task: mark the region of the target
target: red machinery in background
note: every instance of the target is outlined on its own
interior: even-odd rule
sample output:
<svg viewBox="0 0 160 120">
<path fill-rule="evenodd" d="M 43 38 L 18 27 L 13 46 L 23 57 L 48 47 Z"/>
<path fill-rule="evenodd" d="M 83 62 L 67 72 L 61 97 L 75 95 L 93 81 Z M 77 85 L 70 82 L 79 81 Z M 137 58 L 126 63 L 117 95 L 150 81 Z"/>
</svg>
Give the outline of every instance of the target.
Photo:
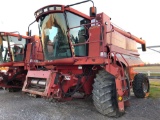
<svg viewBox="0 0 160 120">
<path fill-rule="evenodd" d="M 98 111 L 104 115 L 111 116 L 121 116 L 125 111 L 125 106 L 129 106 L 130 90 L 133 86 L 133 91 L 136 97 L 141 98 L 147 97 L 149 93 L 149 81 L 147 75 L 135 73 L 132 68 L 136 66 L 143 66 L 144 64 L 141 60 L 138 53 L 136 43 L 140 43 L 142 46 L 142 50 L 145 51 L 145 41 L 133 35 L 118 28 L 111 23 L 111 18 L 104 13 L 96 14 L 96 8 L 92 0 L 88 0 L 66 6 L 62 5 L 49 5 L 39 9 L 35 13 L 36 20 L 39 24 L 40 38 L 44 56 L 44 61 L 34 62 L 33 65 L 40 69 L 28 70 L 28 71 L 22 91 L 28 93 L 58 100 L 70 100 L 78 94 L 82 95 L 83 98 L 93 94 L 93 102 Z M 94 5 L 90 9 L 90 16 L 84 14 L 70 7 L 71 6 L 87 2 L 91 1 Z"/>
<path fill-rule="evenodd" d="M 27 73 L 28 69 L 35 69 L 33 65 L 32 67 L 32 63 L 35 62 L 31 59 L 39 60 L 36 58 L 38 55 L 38 49 L 39 41 L 39 37 L 35 36 L 30 37 L 28 36 L 23 36 L 19 34 L 16 34 L 12 32 L 0 32 L 0 87 L 2 87 L 9 90 L 10 92 L 13 91 L 21 90 Z M 39 49 L 43 49 L 41 48 L 39 48 Z M 37 50 L 36 48 L 37 45 Z"/>
</svg>

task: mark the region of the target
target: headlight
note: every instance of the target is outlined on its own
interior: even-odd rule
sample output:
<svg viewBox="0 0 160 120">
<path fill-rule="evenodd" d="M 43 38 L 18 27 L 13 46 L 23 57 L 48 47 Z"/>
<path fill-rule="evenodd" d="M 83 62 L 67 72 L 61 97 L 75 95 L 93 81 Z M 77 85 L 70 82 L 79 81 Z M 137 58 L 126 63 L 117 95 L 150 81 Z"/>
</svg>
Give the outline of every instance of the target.
<svg viewBox="0 0 160 120">
<path fill-rule="evenodd" d="M 46 12 L 48 11 L 48 8 L 44 8 L 43 11 Z"/>
<path fill-rule="evenodd" d="M 49 6 L 49 10 L 54 10 L 54 6 L 50 7 Z"/>
<path fill-rule="evenodd" d="M 62 7 L 56 7 L 56 10 L 62 10 Z"/>
</svg>

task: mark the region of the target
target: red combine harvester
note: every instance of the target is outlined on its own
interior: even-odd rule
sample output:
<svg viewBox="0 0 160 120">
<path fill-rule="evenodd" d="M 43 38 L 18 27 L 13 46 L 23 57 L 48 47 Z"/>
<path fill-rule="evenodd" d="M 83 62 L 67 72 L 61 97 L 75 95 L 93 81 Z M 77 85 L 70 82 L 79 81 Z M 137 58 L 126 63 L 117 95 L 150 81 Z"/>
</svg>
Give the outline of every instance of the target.
<svg viewBox="0 0 160 120">
<path fill-rule="evenodd" d="M 39 37 L 33 36 L 32 37 L 19 35 L 20 34 L 16 34 L 13 32 L 0 32 L 0 87 L 2 87 L 9 90 L 10 92 L 20 90 L 22 89 L 23 85 L 27 72 L 27 71 L 29 68 L 34 69 L 32 65 L 30 65 L 34 62 L 31 62 L 33 58 L 35 59 L 35 57 L 34 56 L 38 55 L 35 52 L 35 44 L 33 43 L 39 41 Z M 34 49 L 30 49 L 33 48 L 34 48 Z M 32 46 L 34 47 L 31 47 Z M 31 54 L 32 53 L 34 54 Z M 29 66 L 31 67 L 28 67 Z"/>
<path fill-rule="evenodd" d="M 143 74 L 135 73 L 132 68 L 136 66 L 143 66 L 144 64 L 140 58 L 137 50 L 136 43 L 140 43 L 142 46 L 142 50 L 145 51 L 145 40 L 140 39 L 128 32 L 123 31 L 111 23 L 111 18 L 104 13 L 96 14 L 96 8 L 92 0 L 88 0 L 66 6 L 62 5 L 49 5 L 39 9 L 35 13 L 36 20 L 39 24 L 40 37 L 45 61 L 34 63 L 37 67 L 43 69 L 32 70 L 28 70 L 22 91 L 35 95 L 39 95 L 47 98 L 61 100 L 70 100 L 75 97 L 86 97 L 93 94 L 93 102 L 97 110 L 103 115 L 119 117 L 125 112 L 125 106 L 129 106 L 130 90 L 133 86 L 133 91 L 136 97 L 141 98 L 147 97 L 149 93 L 149 82 L 148 77 Z M 71 6 L 87 2 L 91 1 L 94 5 L 90 9 L 90 16 L 84 14 L 70 7 Z"/>
</svg>

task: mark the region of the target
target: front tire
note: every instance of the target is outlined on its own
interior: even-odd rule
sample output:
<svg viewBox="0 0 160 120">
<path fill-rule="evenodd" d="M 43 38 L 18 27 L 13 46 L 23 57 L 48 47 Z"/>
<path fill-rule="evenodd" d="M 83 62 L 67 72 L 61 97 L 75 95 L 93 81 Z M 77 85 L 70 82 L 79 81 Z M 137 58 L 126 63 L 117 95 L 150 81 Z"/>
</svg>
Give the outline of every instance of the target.
<svg viewBox="0 0 160 120">
<path fill-rule="evenodd" d="M 134 95 L 138 98 L 144 98 L 149 96 L 149 92 L 150 86 L 148 77 L 144 74 L 140 73 L 139 73 L 135 75 L 133 83 L 133 89 Z"/>
<path fill-rule="evenodd" d="M 95 79 L 94 80 L 93 89 L 92 94 L 93 92 L 93 102 L 96 108 L 101 114 L 106 115 L 110 117 L 119 117 L 124 114 L 118 111 L 118 107 L 116 94 L 115 77 L 104 70 L 100 70 L 98 74 L 97 74 Z"/>
</svg>

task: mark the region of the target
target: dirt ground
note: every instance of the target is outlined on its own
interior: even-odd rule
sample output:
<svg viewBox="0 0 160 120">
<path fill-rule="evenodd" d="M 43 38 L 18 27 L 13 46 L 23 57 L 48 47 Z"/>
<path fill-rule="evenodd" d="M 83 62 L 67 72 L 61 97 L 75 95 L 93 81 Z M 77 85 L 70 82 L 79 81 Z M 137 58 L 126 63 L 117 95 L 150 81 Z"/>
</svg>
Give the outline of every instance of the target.
<svg viewBox="0 0 160 120">
<path fill-rule="evenodd" d="M 82 99 L 76 99 L 72 101 L 64 102 L 51 102 L 43 98 L 35 98 L 28 96 L 28 95 L 21 92 L 10 93 L 1 89 L 0 92 L 0 120 L 114 120 L 117 118 L 110 118 L 106 116 L 104 116 L 97 112 L 97 111 L 93 105 L 92 100 L 91 98 L 86 100 Z M 156 99 L 150 98 L 141 99 L 135 98 L 132 94 L 130 101 L 131 106 L 126 109 L 126 114 L 118 119 L 119 120 L 160 120 L 159 116 L 160 110 L 160 98 Z"/>
</svg>

